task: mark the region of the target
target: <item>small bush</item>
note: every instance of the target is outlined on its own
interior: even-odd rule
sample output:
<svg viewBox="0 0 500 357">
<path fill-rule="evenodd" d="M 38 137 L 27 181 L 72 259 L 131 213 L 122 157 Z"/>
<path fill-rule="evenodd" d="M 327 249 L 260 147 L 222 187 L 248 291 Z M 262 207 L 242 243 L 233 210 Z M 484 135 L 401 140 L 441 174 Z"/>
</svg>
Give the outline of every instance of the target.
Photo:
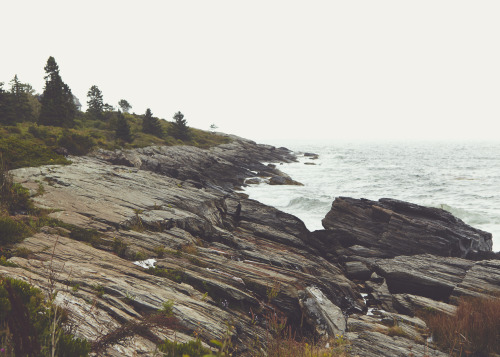
<svg viewBox="0 0 500 357">
<path fill-rule="evenodd" d="M 54 319 L 56 309 L 61 315 L 61 310 L 45 300 L 41 291 L 25 282 L 9 278 L 0 278 L 0 326 L 7 327 L 6 332 L 2 338 L 2 347 L 6 355 L 27 356 L 49 356 L 53 350 L 56 356 L 87 356 L 90 351 L 90 344 L 85 340 L 76 338 L 72 335 L 65 332 L 62 323 L 63 319 Z M 56 341 L 53 346 L 51 341 Z"/>
<path fill-rule="evenodd" d="M 387 335 L 392 337 L 393 336 L 407 337 L 407 334 L 400 326 L 396 325 L 389 327 L 386 332 Z"/>
<path fill-rule="evenodd" d="M 168 300 L 164 302 L 163 302 L 162 306 L 158 311 L 163 314 L 167 316 L 173 316 L 173 307 L 175 303 L 173 300 Z"/>
<path fill-rule="evenodd" d="M 165 340 L 162 344 L 158 345 L 158 350 L 163 353 L 170 357 L 182 357 L 186 356 L 193 357 L 203 357 L 208 355 L 210 356 L 212 355 L 210 349 L 204 347 L 199 339 L 198 339 L 184 343 L 178 343 L 174 341 Z"/>
<path fill-rule="evenodd" d="M 182 252 L 188 254 L 194 255 L 198 255 L 198 251 L 196 246 L 193 244 L 187 244 L 183 246 L 182 245 L 181 250 Z"/>
<path fill-rule="evenodd" d="M 84 155 L 88 153 L 96 144 L 92 138 L 87 135 L 83 135 L 73 132 L 68 131 L 64 131 L 62 137 L 58 141 L 58 145 L 67 149 L 70 154 L 75 155 Z"/>
<path fill-rule="evenodd" d="M 23 258 L 28 258 L 29 256 L 32 252 L 31 250 L 25 247 L 18 247 L 20 248 L 16 248 L 14 252 L 14 256 L 17 256 Z"/>
<path fill-rule="evenodd" d="M 101 297 L 104 295 L 105 291 L 103 286 L 99 284 L 96 284 L 92 286 L 92 288 L 94 291 L 96 295 L 96 296 Z"/>
<path fill-rule="evenodd" d="M 166 250 L 165 247 L 161 246 L 158 246 L 154 248 L 154 252 L 157 254 L 157 258 L 163 258 L 165 255 Z"/>
<path fill-rule="evenodd" d="M 184 274 L 181 270 L 175 269 L 167 269 L 156 267 L 151 267 L 146 270 L 146 272 L 152 275 L 158 276 L 160 277 L 164 277 L 170 280 L 174 281 L 178 283 L 182 283 L 185 279 L 185 275 Z"/>
<path fill-rule="evenodd" d="M 8 216 L 0 216 L 0 245 L 3 245 L 15 243 L 22 241 L 25 237 L 29 236 L 30 232 L 27 226 L 23 222 L 15 220 Z"/>
<path fill-rule="evenodd" d="M 17 264 L 16 264 L 12 262 L 8 261 L 6 257 L 2 255 L 0 258 L 0 265 L 2 266 L 13 267 L 17 267 Z"/>
<path fill-rule="evenodd" d="M 143 251 L 137 251 L 134 256 L 134 260 L 139 261 L 145 260 L 148 259 L 148 255 Z"/>
<path fill-rule="evenodd" d="M 118 238 L 114 238 L 112 248 L 114 253 L 121 257 L 125 257 L 125 255 L 128 245 L 127 243 L 123 242 L 124 241 Z"/>
<path fill-rule="evenodd" d="M 458 306 L 455 315 L 451 316 L 440 313 L 433 313 L 422 311 L 419 314 L 426 322 L 432 332 L 433 340 L 440 346 L 450 351 L 450 355 L 454 355 L 457 350 L 462 349 L 467 353 L 475 355 L 485 355 L 489 353 L 498 353 L 500 350 L 500 299 L 496 298 L 460 298 Z"/>
</svg>

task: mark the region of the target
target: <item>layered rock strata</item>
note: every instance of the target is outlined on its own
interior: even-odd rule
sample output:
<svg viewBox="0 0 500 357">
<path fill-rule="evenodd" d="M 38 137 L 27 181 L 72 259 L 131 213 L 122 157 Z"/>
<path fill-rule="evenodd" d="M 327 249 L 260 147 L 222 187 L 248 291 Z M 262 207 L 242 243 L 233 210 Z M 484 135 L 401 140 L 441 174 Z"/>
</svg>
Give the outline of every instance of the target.
<svg viewBox="0 0 500 357">
<path fill-rule="evenodd" d="M 154 147 L 125 151 L 98 151 L 88 157 L 72 157 L 73 165 L 18 169 L 13 172 L 17 181 L 36 192 L 41 182 L 46 192 L 35 197 L 37 205 L 55 210 L 50 216 L 65 224 L 48 228 L 19 244 L 31 252 L 28 256 L 11 258 L 19 267 L 0 267 L 0 273 L 25 280 L 47 291 L 58 290 L 57 302 L 67 309 L 79 336 L 93 341 L 128 321 L 133 321 L 159 309 L 165 302 L 174 301 L 173 312 L 182 325 L 174 332 L 165 327 L 153 330 L 154 339 L 138 335 L 109 347 L 105 353 L 110 356 L 151 354 L 158 339 L 168 338 L 183 342 L 198 336 L 204 341 L 221 340 L 229 333 L 239 355 L 251 355 L 251 347 L 266 340 L 269 318 L 276 316 L 287 320 L 288 325 L 302 333 L 331 342 L 346 335 L 356 356 L 392 356 L 406 353 L 442 355 L 426 343 L 425 323 L 413 316 L 420 308 L 429 307 L 450 314 L 454 313 L 454 304 L 460 296 L 493 296 L 500 291 L 500 266 L 498 260 L 467 260 L 468 256 L 491 252 L 491 235 L 467 226 L 446 212 L 387 199 L 378 202 L 345 198 L 337 199 L 323 222 L 326 230 L 310 232 L 298 218 L 250 199 L 237 191 L 248 179 L 265 177 L 278 183 L 297 184 L 271 164 L 294 161 L 293 153 L 285 149 L 257 144 L 234 136 L 231 143 L 206 150 L 189 147 Z M 404 331 L 404 336 L 389 336 L 388 329 L 396 320 Z M 133 262 L 154 258 L 154 269 L 148 270 Z"/>
</svg>

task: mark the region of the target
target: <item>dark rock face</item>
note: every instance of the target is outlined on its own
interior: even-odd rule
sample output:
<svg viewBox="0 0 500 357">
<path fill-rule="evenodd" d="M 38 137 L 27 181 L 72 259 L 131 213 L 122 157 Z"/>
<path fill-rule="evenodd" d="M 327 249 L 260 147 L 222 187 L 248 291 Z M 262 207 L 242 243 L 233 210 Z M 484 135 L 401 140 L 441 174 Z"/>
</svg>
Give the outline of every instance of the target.
<svg viewBox="0 0 500 357">
<path fill-rule="evenodd" d="M 328 232 L 326 241 L 338 241 L 346 249 L 357 245 L 365 247 L 374 252 L 374 256 L 388 256 L 409 255 L 429 253 L 442 256 L 465 257 L 469 254 L 478 251 L 483 251 L 487 252 L 492 250 L 492 234 L 471 227 L 444 210 L 425 207 L 401 201 L 390 199 L 381 199 L 377 201 L 340 197 L 333 202 L 331 210 L 322 221 L 323 225 Z M 351 248 L 350 255 L 358 255 Z M 362 256 L 369 256 L 365 252 Z"/>
<path fill-rule="evenodd" d="M 94 156 L 113 164 L 139 168 L 184 181 L 189 180 L 200 183 L 203 187 L 218 186 L 226 190 L 231 190 L 235 187 L 244 185 L 244 179 L 257 176 L 256 172 L 262 171 L 268 173 L 264 176 L 287 176 L 273 166 L 263 165 L 262 161 L 281 162 L 292 162 L 297 160 L 291 151 L 285 148 L 277 148 L 267 145 L 261 145 L 249 140 L 230 135 L 232 142 L 212 148 L 208 150 L 187 146 L 172 146 L 148 147 L 139 149 L 110 151 L 102 150 L 97 151 Z"/>
</svg>

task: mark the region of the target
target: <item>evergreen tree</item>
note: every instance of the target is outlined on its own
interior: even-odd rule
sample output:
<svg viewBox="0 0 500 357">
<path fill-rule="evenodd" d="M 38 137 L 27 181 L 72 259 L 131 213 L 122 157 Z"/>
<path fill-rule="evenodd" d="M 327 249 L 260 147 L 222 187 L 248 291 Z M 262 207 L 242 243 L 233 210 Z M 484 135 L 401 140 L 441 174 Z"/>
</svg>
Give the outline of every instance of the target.
<svg viewBox="0 0 500 357">
<path fill-rule="evenodd" d="M 143 119 L 142 132 L 152 134 L 158 137 L 162 135 L 162 129 L 158 118 L 153 117 L 151 110 L 148 108 Z"/>
<path fill-rule="evenodd" d="M 128 113 L 132 107 L 127 100 L 123 99 L 121 99 L 118 103 L 118 104 L 122 111 Z"/>
<path fill-rule="evenodd" d="M 120 139 L 126 142 L 131 142 L 132 140 L 129 124 L 125 118 L 122 113 L 119 113 L 116 125 L 115 135 L 117 139 Z"/>
<path fill-rule="evenodd" d="M 16 75 L 10 83 L 11 84 L 10 99 L 10 114 L 14 117 L 10 119 L 12 123 L 30 121 L 34 120 L 33 110 L 30 104 L 29 98 L 30 94 L 29 91 L 32 91 L 32 87 L 28 84 L 24 84 L 19 81 L 17 75 Z"/>
<path fill-rule="evenodd" d="M 5 91 L 3 88 L 4 83 L 0 81 L 0 124 L 3 125 L 8 125 L 12 124 L 11 121 L 14 116 L 12 114 L 10 102 L 11 102 L 11 93 Z"/>
<path fill-rule="evenodd" d="M 190 138 L 190 133 L 188 125 L 187 127 L 187 122 L 185 118 L 184 120 L 184 116 L 179 110 L 173 117 L 174 121 L 175 120 L 172 124 L 171 131 L 171 135 L 177 139 L 186 140 Z"/>
<path fill-rule="evenodd" d="M 102 92 L 100 90 L 95 84 L 89 90 L 87 94 L 88 100 L 87 102 L 88 106 L 87 113 L 95 119 L 102 119 L 103 115 L 102 114 L 104 108 Z"/>
<path fill-rule="evenodd" d="M 62 80 L 59 73 L 59 68 L 54 58 L 50 56 L 44 69 L 46 73 L 45 80 L 45 86 L 41 101 L 41 107 L 39 120 L 39 124 L 65 127 L 69 127 L 73 126 L 76 113 L 76 108 L 71 90 Z"/>
</svg>

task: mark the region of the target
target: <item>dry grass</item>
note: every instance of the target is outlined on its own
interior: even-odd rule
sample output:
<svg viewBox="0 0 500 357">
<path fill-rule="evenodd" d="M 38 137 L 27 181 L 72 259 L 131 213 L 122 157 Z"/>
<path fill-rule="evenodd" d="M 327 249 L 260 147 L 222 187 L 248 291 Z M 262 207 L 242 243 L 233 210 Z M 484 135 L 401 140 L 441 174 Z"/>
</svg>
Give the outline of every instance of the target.
<svg viewBox="0 0 500 357">
<path fill-rule="evenodd" d="M 432 333 L 434 341 L 443 348 L 449 351 L 451 356 L 471 355 L 476 356 L 486 355 L 489 353 L 500 353 L 500 299 L 496 298 L 461 298 L 455 315 L 451 316 L 438 313 L 422 312 L 421 316 L 427 323 Z"/>
<path fill-rule="evenodd" d="M 344 337 L 339 335 L 326 346 L 326 343 L 308 343 L 306 340 L 300 339 L 293 333 L 291 327 L 287 325 L 287 319 L 276 314 L 271 314 L 266 317 L 267 323 L 267 332 L 265 344 L 266 348 L 264 353 L 253 352 L 252 356 L 281 357 L 348 357 L 349 343 Z"/>
</svg>

